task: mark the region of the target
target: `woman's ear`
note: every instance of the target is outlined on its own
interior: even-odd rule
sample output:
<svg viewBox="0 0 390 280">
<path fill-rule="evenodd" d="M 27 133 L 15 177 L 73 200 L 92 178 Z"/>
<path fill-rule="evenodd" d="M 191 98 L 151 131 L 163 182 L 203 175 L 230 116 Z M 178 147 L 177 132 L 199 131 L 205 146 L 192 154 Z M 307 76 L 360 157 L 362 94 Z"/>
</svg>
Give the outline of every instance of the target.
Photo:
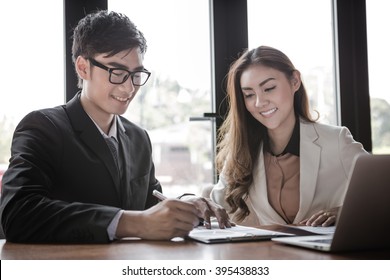
<svg viewBox="0 0 390 280">
<path fill-rule="evenodd" d="M 85 58 L 81 56 L 78 56 L 75 62 L 75 68 L 77 73 L 80 78 L 84 80 L 88 80 L 89 79 L 90 67 L 89 61 Z"/>
<path fill-rule="evenodd" d="M 291 84 L 292 86 L 295 93 L 300 87 L 301 85 L 301 79 L 300 72 L 298 70 L 294 70 L 293 75 L 292 73 Z"/>
</svg>

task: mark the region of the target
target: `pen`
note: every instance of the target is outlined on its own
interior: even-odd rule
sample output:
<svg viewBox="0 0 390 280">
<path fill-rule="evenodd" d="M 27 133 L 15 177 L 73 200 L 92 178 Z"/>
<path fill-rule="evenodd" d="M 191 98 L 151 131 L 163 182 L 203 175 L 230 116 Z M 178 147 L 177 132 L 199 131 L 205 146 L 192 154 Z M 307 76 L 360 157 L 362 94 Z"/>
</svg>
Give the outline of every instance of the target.
<svg viewBox="0 0 390 280">
<path fill-rule="evenodd" d="M 157 198 L 162 201 L 168 198 L 166 197 L 160 192 L 156 190 L 155 191 L 154 189 L 152 194 Z"/>
<path fill-rule="evenodd" d="M 153 190 L 152 194 L 161 201 L 165 200 L 166 199 L 168 198 L 165 196 L 160 192 L 156 190 Z M 202 226 L 210 223 L 207 222 L 205 221 L 204 220 L 203 218 L 199 218 L 200 222 L 199 221 L 199 226 Z"/>
</svg>

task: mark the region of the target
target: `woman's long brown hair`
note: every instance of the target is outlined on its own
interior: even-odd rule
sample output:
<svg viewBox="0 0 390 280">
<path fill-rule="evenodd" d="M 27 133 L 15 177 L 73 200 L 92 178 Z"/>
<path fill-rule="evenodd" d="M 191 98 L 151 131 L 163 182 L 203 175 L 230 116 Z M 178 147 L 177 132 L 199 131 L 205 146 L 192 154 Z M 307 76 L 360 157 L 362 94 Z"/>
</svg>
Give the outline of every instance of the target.
<svg viewBox="0 0 390 280">
<path fill-rule="evenodd" d="M 241 75 L 250 65 L 260 65 L 272 68 L 284 73 L 289 81 L 296 70 L 290 59 L 285 54 L 278 50 L 267 46 L 261 46 L 255 49 L 245 51 L 231 66 L 227 78 L 227 100 L 229 108 L 227 116 L 218 132 L 218 138 L 216 162 L 217 169 L 222 175 L 227 188 L 225 199 L 231 208 L 231 213 L 236 213 L 236 218 L 240 221 L 244 219 L 249 214 L 249 210 L 245 202 L 249 192 L 249 188 L 253 181 L 253 176 L 252 171 L 257 161 L 261 144 L 267 132 L 265 127 L 248 112 L 245 105 L 240 84 Z M 300 87 L 295 94 L 294 99 L 294 109 L 297 116 L 309 122 L 314 122 L 309 111 L 309 103 L 306 91 L 302 82 Z"/>
</svg>

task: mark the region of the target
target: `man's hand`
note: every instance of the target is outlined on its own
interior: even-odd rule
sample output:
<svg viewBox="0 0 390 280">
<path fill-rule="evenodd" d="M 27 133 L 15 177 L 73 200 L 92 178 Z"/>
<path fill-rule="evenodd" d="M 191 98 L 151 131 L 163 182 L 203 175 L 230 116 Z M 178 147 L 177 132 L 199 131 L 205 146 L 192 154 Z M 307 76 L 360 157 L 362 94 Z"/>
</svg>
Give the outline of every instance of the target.
<svg viewBox="0 0 390 280">
<path fill-rule="evenodd" d="M 193 228 L 199 224 L 199 219 L 200 213 L 194 205 L 194 204 L 176 199 L 167 199 L 144 211 L 125 211 L 122 215 L 119 221 L 116 235 L 118 238 L 127 237 L 138 237 L 151 240 L 169 240 L 175 237 L 185 237 Z"/>
</svg>

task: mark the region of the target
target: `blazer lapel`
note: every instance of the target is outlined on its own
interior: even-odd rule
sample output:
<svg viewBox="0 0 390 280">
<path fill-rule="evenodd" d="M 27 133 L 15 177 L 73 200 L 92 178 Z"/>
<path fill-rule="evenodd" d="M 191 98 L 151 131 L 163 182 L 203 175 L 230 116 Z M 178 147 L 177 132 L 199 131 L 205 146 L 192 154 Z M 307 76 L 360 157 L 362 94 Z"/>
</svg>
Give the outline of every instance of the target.
<svg viewBox="0 0 390 280">
<path fill-rule="evenodd" d="M 113 180 L 113 183 L 117 191 L 118 195 L 120 194 L 120 180 L 116 166 L 112 154 L 103 137 L 93 122 L 83 109 L 79 97 L 78 93 L 74 98 L 67 103 L 66 108 L 69 118 L 73 127 L 76 132 L 78 132 L 81 139 L 90 149 L 90 151 L 96 155 L 104 164 L 110 173 Z"/>
<path fill-rule="evenodd" d="M 300 205 L 299 210 L 294 221 L 296 223 L 300 222 L 306 215 L 313 201 L 316 189 L 315 186 L 316 186 L 319 169 L 320 160 L 321 152 L 321 148 L 316 142 L 319 137 L 312 123 L 307 123 L 301 120 L 300 127 Z"/>
<path fill-rule="evenodd" d="M 265 168 L 264 163 L 263 144 L 261 144 L 259 155 L 259 159 L 254 169 L 253 176 L 253 182 L 249 190 L 249 194 L 248 203 L 252 209 L 256 212 L 260 224 L 269 224 L 270 222 L 280 224 L 285 224 L 285 222 L 281 216 L 276 212 L 270 204 L 268 198 L 268 197 Z"/>
<path fill-rule="evenodd" d="M 131 158 L 130 148 L 132 144 L 119 118 L 118 119 L 118 133 L 120 149 L 122 152 L 123 166 L 122 191 L 121 195 L 122 207 L 125 209 L 133 209 L 132 206 L 133 202 L 131 198 L 132 198 L 132 191 L 130 183 L 131 181 L 131 164 L 130 166 Z"/>
</svg>

